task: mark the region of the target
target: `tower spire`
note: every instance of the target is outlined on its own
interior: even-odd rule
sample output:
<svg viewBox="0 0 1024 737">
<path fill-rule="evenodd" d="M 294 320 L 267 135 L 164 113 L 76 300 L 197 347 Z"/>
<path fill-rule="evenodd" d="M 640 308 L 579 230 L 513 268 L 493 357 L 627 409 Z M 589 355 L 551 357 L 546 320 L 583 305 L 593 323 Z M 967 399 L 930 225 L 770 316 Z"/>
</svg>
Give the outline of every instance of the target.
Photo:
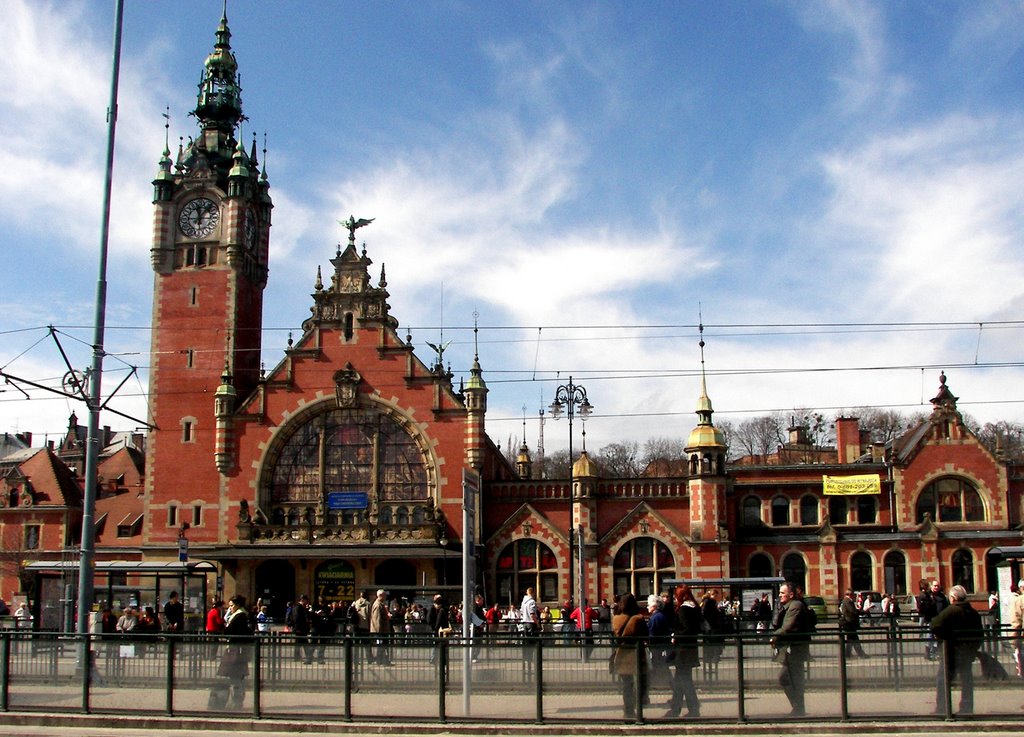
<svg viewBox="0 0 1024 737">
<path fill-rule="evenodd" d="M 703 338 L 704 328 L 702 320 L 702 311 L 699 303 L 699 323 L 698 327 L 700 339 L 699 339 L 701 374 L 701 392 L 698 401 L 697 412 L 701 425 L 712 425 L 712 417 L 713 411 L 712 404 L 707 392 L 706 375 L 705 358 L 704 354 L 705 342 Z"/>
<path fill-rule="evenodd" d="M 225 2 L 224 11 L 215 35 L 214 51 L 207 57 L 199 85 L 198 104 L 194 113 L 204 130 L 215 130 L 230 136 L 239 122 L 243 118 L 240 81 L 237 62 L 230 46 L 231 34 L 228 25 Z"/>
</svg>

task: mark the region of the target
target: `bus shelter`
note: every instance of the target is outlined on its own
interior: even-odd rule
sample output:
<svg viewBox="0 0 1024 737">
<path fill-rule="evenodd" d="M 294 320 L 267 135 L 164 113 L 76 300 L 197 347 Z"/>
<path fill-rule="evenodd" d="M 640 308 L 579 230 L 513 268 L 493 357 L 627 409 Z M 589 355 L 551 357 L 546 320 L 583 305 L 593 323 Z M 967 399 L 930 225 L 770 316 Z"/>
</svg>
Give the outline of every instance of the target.
<svg viewBox="0 0 1024 737">
<path fill-rule="evenodd" d="M 96 561 L 94 565 L 95 577 L 94 584 L 95 598 L 94 611 L 99 612 L 108 607 L 117 615 L 126 607 L 151 607 L 158 614 L 171 591 L 177 591 L 185 608 L 185 631 L 202 631 L 209 591 L 213 590 L 209 578 L 217 574 L 217 566 L 207 561 L 175 561 L 157 562 L 135 561 Z M 31 607 L 35 629 L 70 632 L 74 630 L 79 570 L 78 561 L 35 561 L 25 565 L 25 571 L 31 575 Z"/>
<path fill-rule="evenodd" d="M 664 582 L 666 586 L 671 587 L 684 584 L 689 586 L 698 600 L 705 591 L 721 592 L 720 602 L 735 600 L 739 602 L 738 618 L 742 618 L 748 615 L 754 602 L 759 600 L 766 592 L 773 603 L 778 599 L 779 586 L 787 580 L 783 577 L 775 576 L 771 577 L 748 577 L 692 578 L 666 579 Z"/>
</svg>

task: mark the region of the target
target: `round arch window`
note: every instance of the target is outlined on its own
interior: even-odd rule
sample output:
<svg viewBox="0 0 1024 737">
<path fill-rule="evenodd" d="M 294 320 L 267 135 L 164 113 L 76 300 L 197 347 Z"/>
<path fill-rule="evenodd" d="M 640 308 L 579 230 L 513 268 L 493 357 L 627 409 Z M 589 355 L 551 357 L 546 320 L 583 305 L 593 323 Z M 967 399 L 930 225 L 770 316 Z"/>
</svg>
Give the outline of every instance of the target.
<svg viewBox="0 0 1024 737">
<path fill-rule="evenodd" d="M 371 408 L 340 408 L 325 404 L 325 410 L 294 425 L 270 461 L 269 486 L 269 503 L 273 513 L 288 518 L 298 509 L 300 516 L 308 510 L 324 509 L 330 515 L 325 494 L 340 492 L 354 495 L 365 494 L 369 509 L 377 508 L 382 524 L 389 524 L 399 519 L 406 525 L 412 515 L 422 518 L 422 511 L 408 503 L 425 503 L 429 496 L 426 470 L 423 455 L 412 436 L 394 417 Z M 338 519 L 329 521 L 343 524 L 342 512 L 337 512 Z"/>
<path fill-rule="evenodd" d="M 544 602 L 558 602 L 558 563 L 554 553 L 547 545 L 532 539 L 520 539 L 512 542 L 503 549 L 497 559 L 496 578 L 498 600 L 503 604 L 519 605 L 527 588 L 534 588 L 537 600 Z"/>
<path fill-rule="evenodd" d="M 918 523 L 923 522 L 926 513 L 930 515 L 932 520 L 938 522 L 963 522 L 986 521 L 984 502 L 974 484 L 963 478 L 950 476 L 937 479 L 924 488 L 918 498 L 916 506 L 916 519 Z"/>
<path fill-rule="evenodd" d="M 856 591 L 872 590 L 872 563 L 870 555 L 866 552 L 862 551 L 858 551 L 851 556 L 850 561 L 850 587 Z"/>
<path fill-rule="evenodd" d="M 756 553 L 750 557 L 748 564 L 748 576 L 755 578 L 771 577 L 775 575 L 774 565 L 772 560 L 766 553 Z"/>
<path fill-rule="evenodd" d="M 635 538 L 622 545 L 615 556 L 613 564 L 613 581 L 615 594 L 632 593 L 639 599 L 661 591 L 664 587 L 663 581 L 675 576 L 675 558 L 667 546 L 652 538 Z"/>
<path fill-rule="evenodd" d="M 786 580 L 791 582 L 806 593 L 806 565 L 802 556 L 797 553 L 789 553 L 783 558 L 782 565 L 782 575 Z"/>
</svg>

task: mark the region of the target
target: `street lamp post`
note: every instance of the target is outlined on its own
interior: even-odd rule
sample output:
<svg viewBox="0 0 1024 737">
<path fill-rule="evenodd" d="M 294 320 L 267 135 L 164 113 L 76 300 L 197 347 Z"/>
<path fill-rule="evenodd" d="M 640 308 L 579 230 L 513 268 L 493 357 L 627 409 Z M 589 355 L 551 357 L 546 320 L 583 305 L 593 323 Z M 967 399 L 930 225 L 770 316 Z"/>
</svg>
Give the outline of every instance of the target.
<svg viewBox="0 0 1024 737">
<path fill-rule="evenodd" d="M 447 587 L 447 572 L 446 559 L 447 547 L 449 542 L 446 536 L 442 536 L 439 541 L 439 543 L 442 548 L 443 561 L 442 566 L 442 587 Z"/>
<path fill-rule="evenodd" d="M 574 543 L 575 528 L 573 517 L 575 502 L 573 470 L 573 421 L 577 412 L 583 422 L 592 413 L 593 407 L 589 402 L 586 389 L 582 386 L 574 384 L 571 375 L 567 384 L 558 386 L 555 392 L 554 400 L 550 406 L 552 418 L 556 420 L 560 418 L 564 411 L 568 419 L 569 439 L 569 511 L 568 536 L 569 547 L 568 578 L 570 598 L 575 598 L 575 603 L 582 611 L 584 595 L 584 577 L 582 547 L 580 549 L 580 558 L 577 582 L 575 574 L 574 565 L 576 551 Z M 579 536 L 582 544 L 583 529 L 581 525 Z M 573 586 L 577 587 L 574 595 Z"/>
</svg>

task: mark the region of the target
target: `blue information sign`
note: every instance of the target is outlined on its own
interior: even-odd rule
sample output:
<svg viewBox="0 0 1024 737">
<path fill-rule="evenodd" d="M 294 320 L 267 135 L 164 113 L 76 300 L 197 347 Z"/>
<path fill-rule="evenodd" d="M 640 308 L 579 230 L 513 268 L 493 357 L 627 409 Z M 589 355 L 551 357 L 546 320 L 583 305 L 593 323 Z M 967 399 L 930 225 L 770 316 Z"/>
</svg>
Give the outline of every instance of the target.
<svg viewBox="0 0 1024 737">
<path fill-rule="evenodd" d="M 368 494 L 365 492 L 329 492 L 327 495 L 327 506 L 329 510 L 358 509 L 365 509 L 368 505 Z"/>
</svg>

